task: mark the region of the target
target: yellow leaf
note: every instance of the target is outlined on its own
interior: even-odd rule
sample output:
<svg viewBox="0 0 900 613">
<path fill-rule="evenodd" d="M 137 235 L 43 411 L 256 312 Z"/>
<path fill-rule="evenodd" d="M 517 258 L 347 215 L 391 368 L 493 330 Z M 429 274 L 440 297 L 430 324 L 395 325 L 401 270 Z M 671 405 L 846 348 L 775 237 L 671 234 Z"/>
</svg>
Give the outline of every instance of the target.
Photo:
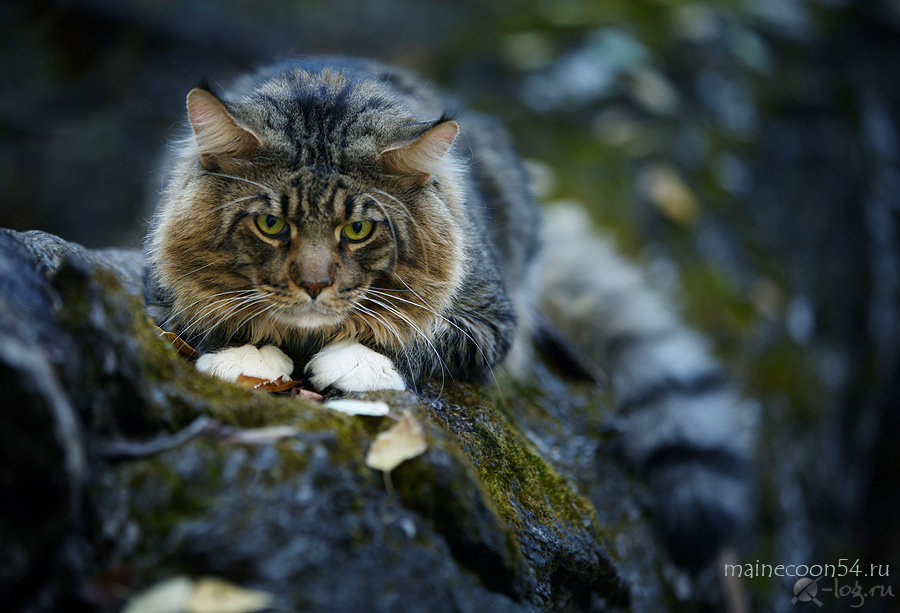
<svg viewBox="0 0 900 613">
<path fill-rule="evenodd" d="M 180 576 L 171 578 L 155 584 L 130 598 L 122 613 L 178 613 L 184 611 L 192 590 L 193 582 L 187 577 Z"/>
<path fill-rule="evenodd" d="M 195 580 L 182 576 L 177 576 L 158 583 L 131 598 L 122 613 L 252 613 L 273 607 L 271 595 L 263 592 L 248 589 L 229 583 L 219 578 L 211 577 Z"/>
<path fill-rule="evenodd" d="M 214 577 L 209 577 L 195 581 L 193 590 L 187 603 L 186 609 L 188 613 L 250 613 L 271 608 L 272 604 L 272 599 L 269 594 L 244 588 Z"/>
<path fill-rule="evenodd" d="M 663 215 L 672 221 L 684 226 L 691 226 L 699 215 L 699 204 L 694 194 L 673 168 L 663 164 L 655 164 L 643 169 L 638 178 L 638 185 L 640 190 Z"/>
<path fill-rule="evenodd" d="M 372 444 L 366 457 L 366 465 L 376 470 L 391 471 L 406 460 L 419 456 L 427 450 L 427 444 L 421 424 L 408 413 L 404 413 L 401 419 L 389 429 L 378 434 Z"/>
</svg>

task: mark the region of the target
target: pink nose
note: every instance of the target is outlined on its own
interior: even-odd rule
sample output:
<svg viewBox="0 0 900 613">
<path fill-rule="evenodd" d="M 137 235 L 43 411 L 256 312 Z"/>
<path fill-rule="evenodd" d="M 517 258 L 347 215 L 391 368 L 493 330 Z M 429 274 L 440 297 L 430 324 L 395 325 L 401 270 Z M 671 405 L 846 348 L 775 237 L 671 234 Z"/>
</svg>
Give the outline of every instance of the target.
<svg viewBox="0 0 900 613">
<path fill-rule="evenodd" d="M 328 282 L 303 282 L 299 283 L 300 287 L 305 288 L 310 297 L 314 299 L 318 296 L 323 288 L 324 288 L 331 284 Z"/>
</svg>

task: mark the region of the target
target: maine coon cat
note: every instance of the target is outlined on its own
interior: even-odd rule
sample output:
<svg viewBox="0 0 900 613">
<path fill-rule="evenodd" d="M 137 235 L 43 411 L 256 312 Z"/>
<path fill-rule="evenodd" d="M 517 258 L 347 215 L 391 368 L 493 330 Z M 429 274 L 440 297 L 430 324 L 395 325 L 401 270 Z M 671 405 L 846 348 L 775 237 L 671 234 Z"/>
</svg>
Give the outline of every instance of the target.
<svg viewBox="0 0 900 613">
<path fill-rule="evenodd" d="M 490 118 L 467 112 L 449 113 L 446 101 L 403 71 L 354 60 L 289 61 L 243 78 L 222 96 L 203 86 L 189 92 L 186 107 L 192 134 L 179 147 L 147 241 L 151 291 L 162 308 L 161 323 L 192 341 L 202 353 L 197 368 L 230 381 L 242 374 L 269 379 L 304 374 L 314 387 L 353 391 L 409 388 L 425 378 L 484 379 L 499 365 L 521 371 L 533 336 L 541 331 L 534 313 L 543 312 L 592 356 L 608 367 L 626 429 L 622 441 L 626 458 L 646 473 L 663 503 L 658 514 L 675 555 L 688 565 L 707 559 L 746 514 L 746 442 L 735 397 L 699 339 L 684 328 L 630 266 L 587 230 L 587 220 L 570 211 L 552 214 L 543 232 L 543 255 L 538 258 L 541 221 L 529 183 L 504 131 Z"/>
</svg>

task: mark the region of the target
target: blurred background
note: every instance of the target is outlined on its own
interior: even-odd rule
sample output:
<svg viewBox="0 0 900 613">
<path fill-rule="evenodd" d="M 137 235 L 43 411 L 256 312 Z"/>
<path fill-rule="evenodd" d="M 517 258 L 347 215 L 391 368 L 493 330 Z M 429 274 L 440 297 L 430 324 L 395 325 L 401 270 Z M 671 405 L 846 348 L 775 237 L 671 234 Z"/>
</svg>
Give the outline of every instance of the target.
<svg viewBox="0 0 900 613">
<path fill-rule="evenodd" d="M 599 230 L 613 235 L 623 250 L 645 268 L 652 283 L 670 295 L 692 324 L 707 333 L 762 419 L 756 532 L 739 553 L 740 562 L 836 564 L 840 558 L 889 567 L 890 577 L 849 576 L 843 583 L 900 588 L 900 444 L 900 270 L 900 3 L 895 0 L 725 0 L 704 2 L 651 0 L 461 0 L 428 3 L 418 0 L 229 2 L 126 0 L 5 1 L 0 8 L 0 226 L 21 230 L 42 229 L 91 247 L 140 244 L 160 181 L 163 150 L 183 122 L 185 93 L 205 75 L 222 88 L 233 76 L 274 59 L 326 53 L 362 55 L 412 68 L 469 106 L 503 118 L 533 170 L 544 201 L 577 200 L 589 208 Z M 754 610 L 791 610 L 793 578 L 749 581 Z M 868 598 L 864 610 L 898 610 L 897 598 Z M 829 602 L 847 610 L 858 599 Z"/>
</svg>

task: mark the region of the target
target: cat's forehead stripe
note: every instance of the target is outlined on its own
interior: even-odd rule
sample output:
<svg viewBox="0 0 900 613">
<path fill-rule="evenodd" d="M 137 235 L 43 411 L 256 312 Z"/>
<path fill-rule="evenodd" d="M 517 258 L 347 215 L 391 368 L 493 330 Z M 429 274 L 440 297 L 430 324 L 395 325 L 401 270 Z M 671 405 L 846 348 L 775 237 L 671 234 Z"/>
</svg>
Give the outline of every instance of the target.
<svg viewBox="0 0 900 613">
<path fill-rule="evenodd" d="M 351 197 L 346 196 L 343 203 L 344 207 L 344 219 L 351 219 L 356 212 L 356 199 Z"/>
<path fill-rule="evenodd" d="M 305 217 L 309 215 L 308 205 L 309 199 L 309 194 L 311 190 L 311 182 L 307 181 L 301 183 L 297 192 L 297 197 L 298 201 L 297 210 L 294 211 L 294 215 Z"/>
<path fill-rule="evenodd" d="M 346 198 L 346 192 L 341 189 L 340 181 L 332 179 L 326 186 L 319 200 L 319 209 L 321 213 L 327 213 L 333 210 L 342 192 Z"/>
</svg>

